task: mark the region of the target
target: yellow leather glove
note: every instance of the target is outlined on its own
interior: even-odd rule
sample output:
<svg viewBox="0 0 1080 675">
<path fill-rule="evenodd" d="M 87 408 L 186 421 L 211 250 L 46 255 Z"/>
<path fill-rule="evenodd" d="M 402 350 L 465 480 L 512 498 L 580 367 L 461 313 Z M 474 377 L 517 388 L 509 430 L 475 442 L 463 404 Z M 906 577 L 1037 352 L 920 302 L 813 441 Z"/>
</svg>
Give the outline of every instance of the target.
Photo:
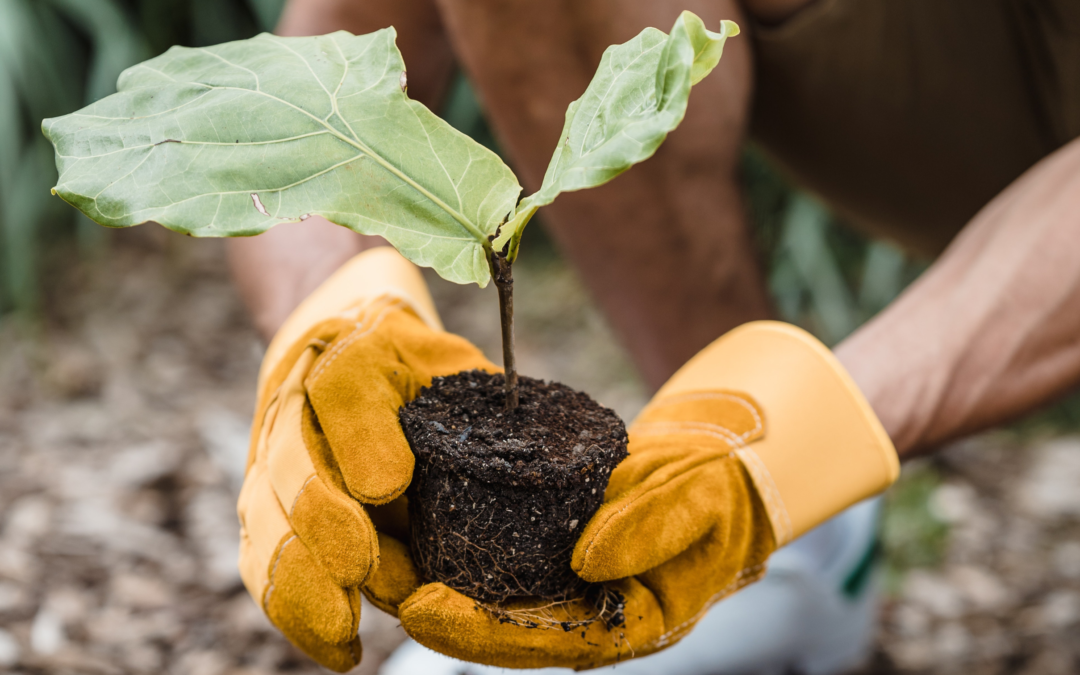
<svg viewBox="0 0 1080 675">
<path fill-rule="evenodd" d="M 435 377 L 473 368 L 497 369 L 469 342 L 443 331 L 419 271 L 391 248 L 377 248 L 358 255 L 313 293 L 288 319 L 269 346 L 260 372 L 259 391 L 247 471 L 238 506 L 241 528 L 240 570 L 245 586 L 272 622 L 296 645 L 325 667 L 344 673 L 360 663 L 361 647 L 357 634 L 362 589 L 376 605 L 391 611 L 421 583 L 408 557 L 406 513 L 401 495 L 412 478 L 413 456 L 398 422 L 398 408 Z"/>
<path fill-rule="evenodd" d="M 688 362 L 657 394 L 629 430 L 629 457 L 613 472 L 603 506 L 587 526 L 575 549 L 572 568 L 588 581 L 603 582 L 623 595 L 621 626 L 587 620 L 598 615 L 594 603 L 583 600 L 538 609 L 535 602 L 518 602 L 493 612 L 479 609 L 475 602 L 439 584 L 426 585 L 401 605 L 400 618 L 406 631 L 420 643 L 451 656 L 506 667 L 562 666 L 585 669 L 655 652 L 680 640 L 714 603 L 764 575 L 767 557 L 777 548 L 853 504 L 886 488 L 898 474 L 898 461 L 892 445 L 866 401 L 833 355 L 813 337 L 795 327 L 775 322 L 756 322 L 727 333 Z"/>
</svg>

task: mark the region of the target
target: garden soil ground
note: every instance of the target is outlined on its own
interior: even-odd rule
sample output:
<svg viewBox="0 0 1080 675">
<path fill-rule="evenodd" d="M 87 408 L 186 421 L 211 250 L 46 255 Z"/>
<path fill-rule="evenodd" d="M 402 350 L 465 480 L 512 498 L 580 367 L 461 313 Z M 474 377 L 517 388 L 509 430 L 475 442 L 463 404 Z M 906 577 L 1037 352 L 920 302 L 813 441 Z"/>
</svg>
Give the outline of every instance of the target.
<svg viewBox="0 0 1080 675">
<path fill-rule="evenodd" d="M 276 633 L 244 592 L 236 573 L 237 528 L 234 501 L 241 481 L 260 345 L 226 276 L 222 242 L 189 240 L 148 227 L 107 234 L 111 250 L 96 263 L 84 264 L 68 252 L 53 259 L 42 324 L 31 330 L 0 319 L 0 671 L 19 673 L 168 673 L 172 675 L 242 675 L 321 672 Z M 909 466 L 892 499 L 885 533 L 891 573 L 873 673 L 1080 673 L 1080 439 L 997 435 L 966 441 L 930 462 Z M 574 278 L 556 260 L 525 254 L 516 270 L 521 372 L 581 388 L 628 419 L 646 398 Z M 495 292 L 432 282 L 448 327 L 471 337 L 496 361 L 500 351 Z M 366 650 L 361 672 L 374 673 L 380 660 L 403 638 L 395 620 L 367 607 L 361 627 Z"/>
</svg>

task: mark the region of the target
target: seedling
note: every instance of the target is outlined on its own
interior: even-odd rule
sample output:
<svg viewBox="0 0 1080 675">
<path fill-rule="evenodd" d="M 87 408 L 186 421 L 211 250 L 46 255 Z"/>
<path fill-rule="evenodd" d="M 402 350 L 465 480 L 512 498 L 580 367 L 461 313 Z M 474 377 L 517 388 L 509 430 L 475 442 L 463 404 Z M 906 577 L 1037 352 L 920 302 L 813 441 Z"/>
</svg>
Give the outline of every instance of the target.
<svg viewBox="0 0 1080 675">
<path fill-rule="evenodd" d="M 536 211 L 564 192 L 599 186 L 651 155 L 683 118 L 691 88 L 717 65 L 726 38 L 739 33 L 735 23 L 724 21 L 718 34 L 707 30 L 696 15 L 684 11 L 669 34 L 649 27 L 629 42 L 608 48 L 586 93 L 568 107 L 563 132 L 538 192 L 518 202 L 521 188 L 512 171 L 494 154 L 407 97 L 407 73 L 391 27 L 359 37 L 343 32 L 317 37 L 285 38 L 267 35 L 207 48 L 176 48 L 122 73 L 117 93 L 68 116 L 44 120 L 42 130 L 55 147 L 60 178 L 53 192 L 95 221 L 107 227 L 126 227 L 153 221 L 177 232 L 204 238 L 257 235 L 280 223 L 303 221 L 315 214 L 360 233 L 382 236 L 414 263 L 430 267 L 449 281 L 484 285 L 493 278 L 499 290 L 508 407 L 516 406 L 516 374 L 513 340 L 512 272 L 523 230 Z"/>
<path fill-rule="evenodd" d="M 502 473 L 506 483 L 529 491 L 583 460 L 596 474 L 578 511 L 549 524 L 561 537 L 529 537 L 534 554 L 558 546 L 548 567 L 568 569 L 570 545 L 600 503 L 610 470 L 625 454 L 625 447 L 594 448 L 597 438 L 626 439 L 620 421 L 608 430 L 583 428 L 568 437 L 537 414 L 544 407 L 534 400 L 519 417 L 513 333 L 512 272 L 524 228 L 535 213 L 562 193 L 601 185 L 652 154 L 684 117 L 691 88 L 718 64 L 726 38 L 739 32 L 734 22 L 722 22 L 719 33 L 708 31 L 696 15 L 683 11 L 668 34 L 650 27 L 628 42 L 608 48 L 587 90 L 567 110 L 564 128 L 539 190 L 519 202 L 521 187 L 511 170 L 494 154 L 407 96 L 407 73 L 391 28 L 360 36 L 340 32 L 318 37 L 286 38 L 267 35 L 206 48 L 177 48 L 122 73 L 117 93 L 73 114 L 43 121 L 43 132 L 55 146 L 60 179 L 53 192 L 105 227 L 126 227 L 153 221 L 178 232 L 199 237 L 252 236 L 281 223 L 303 221 L 316 214 L 362 234 L 383 236 L 409 260 L 457 283 L 497 284 L 505 370 L 502 418 L 480 456 L 493 460 L 476 471 L 496 471 L 515 457 L 519 470 Z M 549 595 L 558 594 L 529 580 L 513 578 L 486 595 L 504 598 L 508 592 L 533 589 Z M 453 429 L 461 452 L 477 452 L 464 430 Z M 418 458 L 417 475 L 423 474 L 421 440 L 417 431 L 409 434 Z M 546 396 L 568 396 L 531 381 L 530 387 Z M 482 584 L 466 587 L 483 597 Z"/>
</svg>

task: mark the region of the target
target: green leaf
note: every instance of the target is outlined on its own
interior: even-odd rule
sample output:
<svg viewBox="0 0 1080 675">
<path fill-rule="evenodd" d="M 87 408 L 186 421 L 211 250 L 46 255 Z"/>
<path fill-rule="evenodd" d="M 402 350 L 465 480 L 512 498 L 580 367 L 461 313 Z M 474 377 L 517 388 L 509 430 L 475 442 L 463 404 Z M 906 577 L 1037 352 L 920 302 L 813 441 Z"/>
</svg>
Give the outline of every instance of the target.
<svg viewBox="0 0 1080 675">
<path fill-rule="evenodd" d="M 116 93 L 72 115 L 43 121 L 43 130 L 55 147 L 60 178 L 54 192 L 102 225 L 121 228 L 154 220 L 170 229 L 196 236 L 246 236 L 260 233 L 279 223 L 300 221 L 316 214 L 361 233 L 384 236 L 407 258 L 457 282 L 486 284 L 490 274 L 485 254 L 489 237 L 513 211 L 520 189 L 512 172 L 496 155 L 454 129 L 405 94 L 405 70 L 392 28 L 359 37 L 343 32 L 313 38 L 284 38 L 268 35 L 203 49 L 179 48 L 123 72 Z"/>
<path fill-rule="evenodd" d="M 512 219 L 503 229 L 495 243 L 497 251 L 509 244 L 509 258 L 515 259 L 522 230 L 538 208 L 551 203 L 560 193 L 594 187 L 610 181 L 633 165 L 651 157 L 669 132 L 676 128 L 684 117 L 691 88 L 717 66 L 726 39 L 739 33 L 738 25 L 724 20 L 719 33 L 708 31 L 699 17 L 685 10 L 679 17 L 669 36 L 654 28 L 647 28 L 627 43 L 610 47 L 605 51 L 596 74 L 583 95 L 569 106 L 559 144 L 546 172 L 540 190 L 522 201 Z"/>
</svg>

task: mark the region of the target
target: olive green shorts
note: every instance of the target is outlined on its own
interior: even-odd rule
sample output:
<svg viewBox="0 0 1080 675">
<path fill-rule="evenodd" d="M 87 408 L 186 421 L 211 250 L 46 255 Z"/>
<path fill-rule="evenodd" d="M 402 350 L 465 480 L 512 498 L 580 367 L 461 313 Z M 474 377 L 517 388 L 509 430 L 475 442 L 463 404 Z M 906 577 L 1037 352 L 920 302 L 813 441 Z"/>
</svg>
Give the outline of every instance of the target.
<svg viewBox="0 0 1080 675">
<path fill-rule="evenodd" d="M 751 126 L 752 137 L 780 167 L 854 223 L 916 251 L 938 254 L 979 209 L 1034 163 L 1080 135 L 1080 0 L 817 0 L 780 26 L 755 29 L 756 89 Z"/>
</svg>

